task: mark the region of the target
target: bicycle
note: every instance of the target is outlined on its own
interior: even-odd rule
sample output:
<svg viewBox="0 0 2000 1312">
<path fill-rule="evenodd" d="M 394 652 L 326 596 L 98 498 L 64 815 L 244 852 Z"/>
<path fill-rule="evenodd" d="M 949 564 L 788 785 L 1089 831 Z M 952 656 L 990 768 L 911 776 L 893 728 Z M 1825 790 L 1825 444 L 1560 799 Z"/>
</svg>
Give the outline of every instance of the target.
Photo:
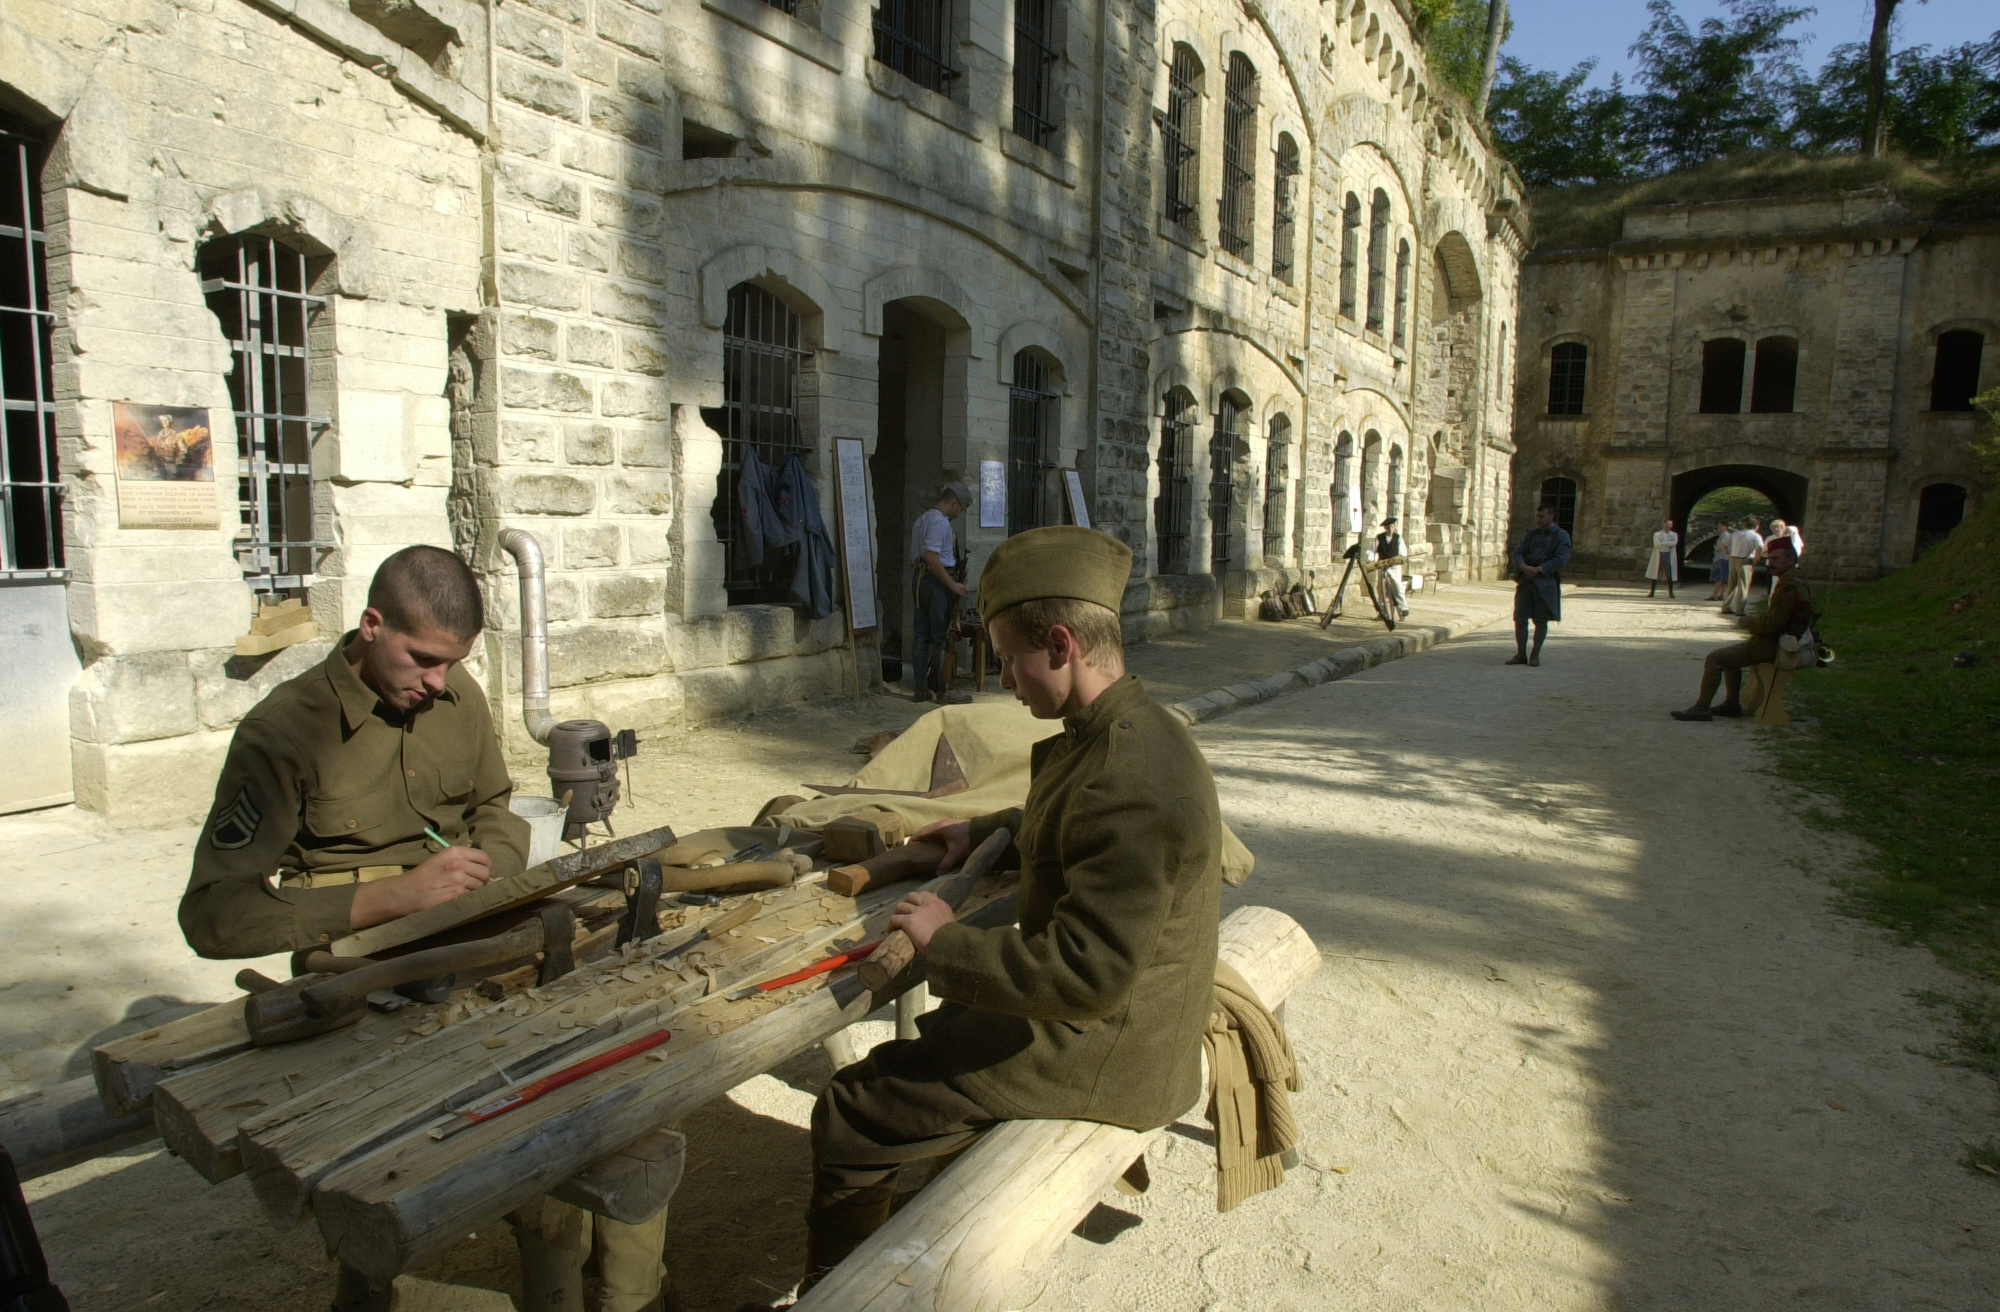
<svg viewBox="0 0 2000 1312">
<path fill-rule="evenodd" d="M 1345 554 L 1347 565 L 1335 590 L 1334 597 L 1322 615 L 1320 626 L 1322 630 L 1342 614 L 1348 581 L 1358 568 L 1361 574 L 1361 586 L 1373 605 L 1377 614 L 1388 630 L 1393 631 L 1397 625 L 1396 608 L 1386 586 L 1390 567 L 1405 564 L 1406 557 L 1394 557 L 1379 561 L 1361 560 L 1362 544 L 1358 542 L 1348 548 Z"/>
</svg>

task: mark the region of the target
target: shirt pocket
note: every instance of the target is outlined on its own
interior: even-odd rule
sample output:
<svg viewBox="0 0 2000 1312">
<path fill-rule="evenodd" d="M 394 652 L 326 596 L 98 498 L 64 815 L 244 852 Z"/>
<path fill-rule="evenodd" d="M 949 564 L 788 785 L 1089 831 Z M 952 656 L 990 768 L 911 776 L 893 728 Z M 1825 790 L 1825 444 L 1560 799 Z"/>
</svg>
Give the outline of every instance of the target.
<svg viewBox="0 0 2000 1312">
<path fill-rule="evenodd" d="M 346 797 L 328 798 L 308 795 L 302 807 L 305 830 L 323 840 L 377 844 L 388 840 L 404 794 L 400 781 L 392 781 L 367 791 Z"/>
<path fill-rule="evenodd" d="M 457 767 L 445 766 L 438 769 L 435 774 L 435 795 L 441 805 L 448 808 L 462 808 L 469 804 L 476 791 L 476 782 L 469 767 Z"/>
</svg>

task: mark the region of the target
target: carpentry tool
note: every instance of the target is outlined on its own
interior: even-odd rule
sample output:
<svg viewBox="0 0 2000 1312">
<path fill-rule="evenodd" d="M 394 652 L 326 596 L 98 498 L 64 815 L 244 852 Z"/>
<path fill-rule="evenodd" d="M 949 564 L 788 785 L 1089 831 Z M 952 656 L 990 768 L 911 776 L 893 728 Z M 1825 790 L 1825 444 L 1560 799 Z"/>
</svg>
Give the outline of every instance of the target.
<svg viewBox="0 0 2000 1312">
<path fill-rule="evenodd" d="M 536 1100 L 548 1093 L 666 1043 L 672 1034 L 664 1029 L 554 1072 L 484 1106 L 451 1113 L 458 1119 L 430 1130 L 430 1137 L 439 1140 L 498 1117 Z"/>
<path fill-rule="evenodd" d="M 901 881 L 933 876 L 945 856 L 945 846 L 940 842 L 928 839 L 913 839 L 906 843 L 886 850 L 857 863 L 838 866 L 827 873 L 826 884 L 827 890 L 852 898 L 869 889 Z"/>
<path fill-rule="evenodd" d="M 762 909 L 762 904 L 754 900 L 747 900 L 743 905 L 710 921 L 689 938 L 660 956 L 659 961 L 670 963 L 701 943 L 749 921 Z"/>
<path fill-rule="evenodd" d="M 956 909 L 965 899 L 978 879 L 989 873 L 1012 844 L 1012 836 L 1007 828 L 998 828 L 971 853 L 959 871 L 930 881 L 921 891 L 933 893 Z M 917 955 L 915 945 L 904 931 L 895 930 L 885 937 L 873 953 L 857 966 L 861 983 L 872 992 L 880 993 L 907 968 Z"/>
<path fill-rule="evenodd" d="M 847 964 L 864 959 L 880 945 L 880 939 L 825 958 L 794 972 L 742 988 L 726 995 L 728 1001 L 740 1001 L 761 993 L 770 992 L 841 967 Z"/>
</svg>

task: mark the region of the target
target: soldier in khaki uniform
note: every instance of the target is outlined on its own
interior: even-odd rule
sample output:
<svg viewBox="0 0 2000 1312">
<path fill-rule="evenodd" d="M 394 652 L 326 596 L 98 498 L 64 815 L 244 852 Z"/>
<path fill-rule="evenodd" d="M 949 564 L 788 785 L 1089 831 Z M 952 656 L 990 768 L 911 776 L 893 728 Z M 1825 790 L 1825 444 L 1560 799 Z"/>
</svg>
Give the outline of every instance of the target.
<svg viewBox="0 0 2000 1312">
<path fill-rule="evenodd" d="M 484 692 L 461 665 L 484 625 L 483 603 L 471 570 L 450 551 L 418 545 L 393 554 L 377 569 L 360 622 L 319 666 L 278 686 L 246 716 L 236 731 L 194 859 L 178 918 L 188 943 L 204 957 L 228 958 L 310 950 L 357 929 L 423 910 L 524 869 L 529 827 L 508 809 L 512 788 Z M 630 1227 L 543 1197 L 510 1217 L 522 1247 L 525 1291 L 533 1308 L 580 1308 L 578 1272 L 596 1229 L 603 1254 L 606 1312 L 677 1307 L 670 1290 L 662 1294 L 665 1214 Z M 334 1303 L 337 1312 L 387 1308 L 390 1298 L 343 1265 Z M 448 842 L 443 852 L 424 833 L 428 826 Z"/>
<path fill-rule="evenodd" d="M 1746 640 L 1711 650 L 1707 655 L 1696 702 L 1688 708 L 1669 711 L 1673 719 L 1706 723 L 1717 718 L 1741 718 L 1745 713 L 1739 701 L 1743 669 L 1778 660 L 1780 636 L 1801 637 L 1812 625 L 1816 608 L 1810 585 L 1796 573 L 1797 553 L 1789 536 L 1774 536 L 1764 549 L 1774 581 L 1765 611 L 1754 618 L 1739 617 L 1737 622 L 1751 634 Z M 1719 687 L 1726 690 L 1722 704 L 1710 705 Z"/>
<path fill-rule="evenodd" d="M 1150 1130 L 1189 1109 L 1199 1094 L 1201 1038 L 1212 1008 L 1219 924 L 1221 829 L 1213 777 L 1186 729 L 1124 672 L 1118 613 L 1133 558 L 1125 545 L 1096 530 L 1063 526 L 1023 532 L 995 548 L 979 581 L 979 604 L 1003 667 L 1002 682 L 1040 719 L 1062 719 L 1063 731 L 1033 747 L 1031 785 L 1024 808 L 927 829 L 947 844 L 947 870 L 999 826 L 1014 832 L 1023 875 L 1018 927 L 979 929 L 956 923 L 947 903 L 918 892 L 901 902 L 892 920 L 927 955 L 929 987 L 944 1003 L 920 1021 L 921 1038 L 880 1045 L 865 1059 L 838 1072 L 816 1105 L 812 1125 L 814 1184 L 808 1211 L 808 1285 L 887 1220 L 897 1166 L 956 1153 L 998 1119 L 1074 1118 Z"/>
</svg>

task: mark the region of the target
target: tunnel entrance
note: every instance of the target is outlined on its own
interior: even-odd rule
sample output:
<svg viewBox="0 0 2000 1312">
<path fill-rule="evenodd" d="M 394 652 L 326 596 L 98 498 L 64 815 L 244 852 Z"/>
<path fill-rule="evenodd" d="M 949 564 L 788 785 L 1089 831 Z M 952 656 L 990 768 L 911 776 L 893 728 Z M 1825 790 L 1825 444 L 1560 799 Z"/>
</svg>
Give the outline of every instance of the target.
<svg viewBox="0 0 2000 1312">
<path fill-rule="evenodd" d="M 1803 530 L 1809 483 L 1805 477 L 1772 467 L 1749 465 L 1718 465 L 1687 471 L 1672 478 L 1669 512 L 1681 532 L 1683 560 L 1699 563 L 1708 562 L 1719 519 L 1729 521 L 1731 527 L 1754 513 L 1765 526 L 1775 517 Z M 1712 496 L 1727 490 L 1743 493 L 1739 496 Z"/>
</svg>

